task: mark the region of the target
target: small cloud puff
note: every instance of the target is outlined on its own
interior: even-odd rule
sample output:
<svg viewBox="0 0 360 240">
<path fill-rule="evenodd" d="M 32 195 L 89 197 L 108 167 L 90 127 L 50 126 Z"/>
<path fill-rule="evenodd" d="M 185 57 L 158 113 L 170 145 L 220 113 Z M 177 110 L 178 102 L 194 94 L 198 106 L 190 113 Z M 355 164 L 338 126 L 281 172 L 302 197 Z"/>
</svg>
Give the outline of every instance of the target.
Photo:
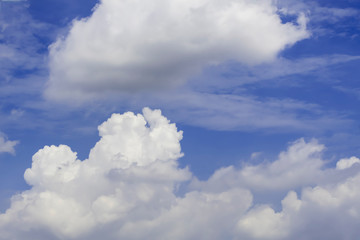
<svg viewBox="0 0 360 240">
<path fill-rule="evenodd" d="M 18 141 L 12 141 L 8 140 L 6 136 L 0 132 L 0 153 L 6 153 L 15 154 L 15 150 L 14 147 L 20 142 Z"/>
<path fill-rule="evenodd" d="M 358 226 L 360 217 L 359 191 L 360 177 L 359 167 L 351 163 L 358 162 L 357 158 L 339 160 L 337 169 L 324 168 L 326 161 L 320 156 L 325 147 L 315 140 L 307 141 L 300 139 L 290 144 L 287 150 L 280 153 L 277 160 L 253 165 L 246 165 L 238 169 L 232 166 L 219 169 L 206 181 L 198 181 L 187 168 L 179 168 L 177 160 L 182 156 L 180 144 L 183 134 L 158 111 L 145 108 L 142 114 L 126 113 L 113 115 L 99 127 L 100 139 L 91 150 L 88 159 L 81 161 L 67 145 L 43 147 L 34 155 L 31 168 L 27 169 L 24 176 L 31 189 L 13 196 L 10 208 L 0 215 L 0 239 L 27 239 L 31 240 L 66 239 L 82 240 L 103 239 L 109 240 L 122 239 L 293 239 L 355 239 L 360 233 Z"/>
</svg>

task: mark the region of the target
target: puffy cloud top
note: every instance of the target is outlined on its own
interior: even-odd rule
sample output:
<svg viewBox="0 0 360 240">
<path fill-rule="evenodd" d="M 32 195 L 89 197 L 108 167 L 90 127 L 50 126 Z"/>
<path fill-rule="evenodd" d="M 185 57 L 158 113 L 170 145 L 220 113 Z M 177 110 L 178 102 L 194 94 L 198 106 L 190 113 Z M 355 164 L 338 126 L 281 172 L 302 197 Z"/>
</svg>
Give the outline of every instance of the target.
<svg viewBox="0 0 360 240">
<path fill-rule="evenodd" d="M 53 146 L 46 146 L 38 151 L 33 157 L 32 167 L 26 170 L 24 175 L 26 182 L 32 185 L 32 189 L 24 192 L 13 198 L 12 205 L 5 214 L 0 215 L 0 239 L 39 239 L 35 233 L 39 231 L 46 235 L 51 235 L 57 238 L 79 238 L 86 235 L 98 226 L 106 226 L 114 222 L 129 220 L 129 213 L 133 212 L 131 218 L 138 218 L 145 219 L 152 218 L 156 212 L 166 206 L 170 206 L 175 199 L 174 191 L 178 183 L 189 179 L 191 175 L 187 169 L 178 169 L 176 160 L 182 156 L 179 142 L 182 138 L 182 133 L 161 114 L 160 110 L 152 110 L 145 108 L 142 115 L 129 112 L 122 114 L 114 114 L 105 122 L 99 126 L 99 133 L 101 138 L 90 152 L 89 158 L 83 161 L 78 160 L 76 154 L 67 145 Z M 22 222 L 16 232 L 9 232 L 2 227 L 13 224 L 13 222 Z M 33 232 L 28 236 L 27 231 Z"/>
<path fill-rule="evenodd" d="M 152 111 L 148 108 L 144 108 L 143 115 L 139 114 L 135 116 L 131 111 L 122 115 L 114 114 L 110 119 L 98 127 L 101 139 L 91 151 L 89 158 L 90 162 L 100 161 L 103 163 L 109 163 L 109 166 L 114 167 L 113 164 L 119 168 L 126 168 L 133 164 L 140 166 L 145 166 L 157 160 L 166 161 L 170 159 L 175 160 L 182 156 L 179 142 L 182 138 L 182 132 L 177 132 L 176 128 L 174 124 L 170 124 L 166 118 L 162 116 L 159 110 Z"/>
<path fill-rule="evenodd" d="M 148 89 L 157 89 L 180 84 L 209 64 L 216 64 L 229 60 L 234 60 L 248 64 L 254 64 L 273 59 L 285 47 L 309 36 L 306 30 L 306 19 L 303 14 L 299 14 L 297 24 L 289 22 L 283 24 L 274 1 L 268 0 L 251 1 L 245 0 L 156 0 L 147 1 L 102 0 L 94 9 L 93 14 L 88 18 L 73 21 L 69 34 L 64 38 L 59 38 L 50 48 L 50 77 L 46 94 L 49 98 L 65 100 L 69 97 L 76 98 L 90 97 L 99 92 L 106 92 L 117 91 L 130 92 Z"/>
</svg>

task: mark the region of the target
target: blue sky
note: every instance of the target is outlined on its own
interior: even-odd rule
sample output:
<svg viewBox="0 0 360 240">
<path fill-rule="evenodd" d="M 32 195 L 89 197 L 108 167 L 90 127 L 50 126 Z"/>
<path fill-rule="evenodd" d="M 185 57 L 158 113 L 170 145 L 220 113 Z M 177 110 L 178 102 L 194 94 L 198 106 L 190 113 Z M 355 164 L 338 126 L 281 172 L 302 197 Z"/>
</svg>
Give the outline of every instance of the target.
<svg viewBox="0 0 360 240">
<path fill-rule="evenodd" d="M 179 164 L 175 171 L 176 180 L 169 178 L 170 185 L 180 187 L 181 193 L 174 191 L 169 199 L 177 199 L 179 211 L 185 202 L 200 211 L 193 194 L 229 194 L 231 202 L 250 193 L 253 201 L 240 215 L 234 235 L 223 235 L 226 231 L 219 226 L 218 239 L 294 239 L 301 230 L 309 240 L 319 231 L 322 238 L 332 239 L 320 230 L 299 222 L 297 215 L 307 219 L 311 207 L 318 209 L 315 200 L 318 189 L 322 189 L 340 202 L 338 212 L 325 210 L 329 217 L 340 213 L 345 222 L 359 222 L 359 217 L 348 218 L 342 204 L 351 206 L 351 216 L 357 216 L 358 206 L 351 197 L 339 195 L 336 187 L 346 186 L 360 196 L 349 184 L 358 176 L 358 164 L 360 153 L 360 115 L 358 109 L 360 101 L 359 67 L 360 61 L 360 2 L 353 0 L 333 1 L 249 0 L 147 1 L 81 0 L 0 0 L 0 211 L 0 239 L 18 239 L 26 235 L 30 239 L 89 239 L 90 234 L 96 238 L 108 229 L 111 233 L 107 238 L 141 239 L 141 235 L 132 235 L 131 226 L 115 235 L 114 226 L 124 226 L 119 213 L 116 220 L 99 220 L 105 227 L 98 229 L 87 223 L 66 231 L 58 230 L 64 223 L 43 224 L 48 216 L 32 214 L 14 206 L 23 202 L 16 199 L 29 193 L 35 198 L 46 192 L 66 196 L 82 206 L 76 195 L 56 190 L 52 182 L 61 179 L 63 175 L 55 175 L 50 180 L 45 177 L 51 162 L 65 157 L 58 152 L 32 159 L 33 155 L 47 145 L 67 145 L 89 166 L 107 156 L 104 150 L 91 150 L 95 145 L 102 149 L 108 132 L 99 138 L 98 127 L 114 113 L 132 112 L 141 114 L 144 107 L 161 110 L 163 115 L 184 132 L 180 145 L 184 156 L 180 157 L 177 147 L 180 141 L 173 129 L 160 120 L 152 125 L 154 129 L 160 128 L 174 145 L 169 146 L 161 139 L 142 142 L 129 133 L 128 128 L 137 133 L 136 125 L 107 121 L 122 128 L 114 148 L 143 146 L 142 150 L 156 159 L 169 159 Z M 134 210 L 119 210 L 126 212 L 128 218 L 141 230 L 157 237 L 172 236 L 176 239 L 196 239 L 196 232 L 179 237 L 166 225 L 168 232 L 163 231 L 162 221 L 173 216 L 170 210 L 166 216 L 153 216 L 154 231 L 150 231 L 144 224 L 133 219 Z M 288 167 L 289 173 L 302 174 L 310 180 L 290 179 L 289 186 L 281 185 L 275 175 Z M 28 228 L 7 230 L 6 226 L 27 220 L 11 216 L 9 210 L 37 220 Z M 334 232 L 335 239 L 354 239 L 358 231 L 349 224 Z M 127 156 L 138 167 L 144 167 L 150 160 L 136 159 L 128 148 L 118 153 Z M 286 207 L 288 201 L 300 202 L 309 207 L 296 214 Z M 261 232 L 256 228 L 266 218 L 279 224 Z M 115 173 L 110 186 L 120 179 L 118 170 L 124 168 L 109 163 Z M 161 116 L 143 112 L 148 126 Z M 112 192 L 118 202 L 125 201 L 116 193 L 126 190 L 115 187 Z M 142 205 L 138 203 L 138 207 L 159 209 L 161 205 Z M 32 205 L 36 211 L 41 204 L 33 200 Z M 248 192 L 239 194 L 234 189 L 239 187 Z M 83 188 L 81 179 L 72 185 Z M 231 219 L 231 208 L 223 219 Z M 153 191 L 165 196 L 171 193 L 164 193 L 157 189 Z M 26 168 L 32 173 L 23 179 Z M 89 151 L 100 153 L 89 158 Z M 268 177 L 269 183 L 257 183 Z M 288 220 L 299 228 L 285 224 Z M 209 214 L 209 220 L 220 213 Z M 217 222 L 202 223 L 206 227 Z M 161 152 L 156 146 L 168 148 Z M 134 123 L 141 120 L 130 117 Z M 50 201 L 43 204 L 52 207 Z M 41 181 L 50 181 L 49 186 Z M 331 221 L 323 226 L 332 226 Z M 336 173 L 344 167 L 344 172 Z"/>
</svg>

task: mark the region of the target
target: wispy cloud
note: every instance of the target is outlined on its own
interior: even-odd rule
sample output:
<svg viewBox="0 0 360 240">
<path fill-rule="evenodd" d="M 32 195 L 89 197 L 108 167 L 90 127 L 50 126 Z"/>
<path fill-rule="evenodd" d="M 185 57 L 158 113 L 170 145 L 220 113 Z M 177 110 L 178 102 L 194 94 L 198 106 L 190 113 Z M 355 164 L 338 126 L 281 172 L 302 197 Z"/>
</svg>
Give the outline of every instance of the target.
<svg viewBox="0 0 360 240">
<path fill-rule="evenodd" d="M 319 105 L 295 100 L 288 98 L 268 98 L 249 95 L 245 93 L 234 94 L 218 93 L 207 93 L 195 92 L 187 90 L 181 91 L 177 90 L 176 92 L 171 92 L 167 94 L 158 94 L 157 97 L 147 96 L 142 96 L 136 101 L 140 106 L 145 103 L 151 106 L 158 106 L 165 110 L 170 114 L 171 118 L 188 125 L 204 127 L 209 129 L 224 130 L 257 131 L 265 131 L 296 132 L 300 131 L 305 132 L 319 133 L 331 129 L 342 129 L 342 130 L 353 125 L 352 121 L 343 114 L 326 110 Z"/>
<path fill-rule="evenodd" d="M 299 1 L 289 0 L 287 1 L 279 1 L 280 5 L 284 7 L 281 11 L 288 14 L 293 13 L 300 11 L 304 12 L 308 16 L 309 22 L 308 26 L 314 37 L 325 36 L 325 35 L 334 36 L 349 36 L 348 30 L 353 27 L 353 22 L 359 21 L 359 9 L 357 8 L 348 7 L 344 8 L 337 7 L 325 6 L 320 3 L 316 1 L 303 0 Z M 350 37 L 359 37 L 351 33 L 350 33 Z M 352 1 L 348 1 L 350 7 L 351 6 Z"/>
<path fill-rule="evenodd" d="M 333 54 L 334 55 L 329 55 L 301 57 L 294 59 L 288 59 L 281 56 L 272 62 L 259 64 L 252 66 L 248 66 L 234 61 L 221 64 L 204 69 L 203 73 L 194 78 L 189 84 L 192 88 L 202 92 L 223 91 L 225 92 L 234 91 L 234 87 L 242 87 L 248 84 L 255 84 L 267 80 L 272 81 L 276 86 L 278 81 L 279 83 L 285 85 L 297 84 L 294 77 L 303 78 L 307 76 L 308 81 L 312 81 L 321 79 L 321 74 L 324 70 L 332 68 L 337 65 L 360 60 L 360 56 Z M 280 80 L 284 78 L 288 80 L 285 82 Z M 314 76 L 313 78 L 308 78 L 309 75 Z M 330 81 L 330 79 L 322 80 L 323 81 Z"/>
</svg>

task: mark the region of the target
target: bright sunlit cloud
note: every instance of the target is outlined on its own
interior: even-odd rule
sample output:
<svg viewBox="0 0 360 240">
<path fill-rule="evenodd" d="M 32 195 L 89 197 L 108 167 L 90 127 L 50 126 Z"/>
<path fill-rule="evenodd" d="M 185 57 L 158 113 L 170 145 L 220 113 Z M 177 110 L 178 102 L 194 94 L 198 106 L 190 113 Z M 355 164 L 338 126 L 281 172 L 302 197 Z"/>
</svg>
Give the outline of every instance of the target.
<svg viewBox="0 0 360 240">
<path fill-rule="evenodd" d="M 94 9 L 92 15 L 88 18 L 73 21 L 72 26 L 67 36 L 58 39 L 50 48 L 50 78 L 45 94 L 48 98 L 65 101 L 71 99 L 84 99 L 111 92 L 136 92 L 148 89 L 161 89 L 182 84 L 190 77 L 201 72 L 204 67 L 221 63 L 228 60 L 233 60 L 250 65 L 274 60 L 280 51 L 302 39 L 309 37 L 309 33 L 306 29 L 306 18 L 304 14 L 297 13 L 297 23 L 289 22 L 283 23 L 279 15 L 277 6 L 271 1 L 250 1 L 246 0 L 236 1 L 201 0 L 193 1 L 176 0 L 166 1 L 162 0 L 150 1 L 123 1 L 103 0 Z"/>
<path fill-rule="evenodd" d="M 192 175 L 189 169 L 179 167 L 178 160 L 183 155 L 179 144 L 183 134 L 158 111 L 145 108 L 142 114 L 126 113 L 113 115 L 98 127 L 101 138 L 90 151 L 88 159 L 81 161 L 67 145 L 46 146 L 34 155 L 31 168 L 26 170 L 24 176 L 31 189 L 12 197 L 10 208 L 0 216 L 0 239 L 100 239 L 193 239 L 305 239 L 335 239 L 330 236 L 342 239 L 346 236 L 358 236 L 360 230 L 351 226 L 358 221 L 360 212 L 359 196 L 360 170 L 357 158 L 353 157 L 348 160 L 341 159 L 336 168 L 326 167 L 326 161 L 321 157 L 325 147 L 314 139 L 310 141 L 300 139 L 290 144 L 287 150 L 280 153 L 277 160 L 270 163 L 265 162 L 254 165 L 243 165 L 240 169 L 230 166 L 219 169 L 207 181 L 200 181 Z"/>
</svg>

